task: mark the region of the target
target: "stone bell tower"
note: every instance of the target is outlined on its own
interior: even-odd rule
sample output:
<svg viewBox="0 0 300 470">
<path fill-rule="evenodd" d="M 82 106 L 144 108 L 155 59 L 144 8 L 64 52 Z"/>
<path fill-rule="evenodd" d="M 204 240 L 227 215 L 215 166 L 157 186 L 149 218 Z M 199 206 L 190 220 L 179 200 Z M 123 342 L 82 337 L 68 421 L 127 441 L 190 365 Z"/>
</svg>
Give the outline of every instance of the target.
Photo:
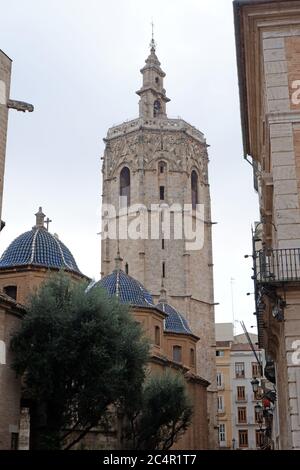
<svg viewBox="0 0 300 470">
<path fill-rule="evenodd" d="M 122 215 L 116 215 L 119 225 L 123 223 L 124 213 L 124 197 L 127 198 L 127 209 L 135 204 L 143 205 L 143 213 L 150 223 L 139 236 L 127 237 L 117 232 L 117 239 L 106 238 L 107 220 L 103 221 L 101 275 L 106 275 L 113 271 L 116 255 L 119 251 L 123 261 L 123 270 L 138 280 L 150 291 L 157 303 L 159 298 L 162 282 L 168 293 L 168 302 L 180 311 L 187 319 L 193 332 L 200 337 L 197 353 L 197 373 L 211 383 L 208 394 L 209 438 L 211 448 L 217 447 L 217 429 L 216 414 L 217 410 L 213 281 L 210 198 L 208 178 L 208 162 L 207 145 L 203 133 L 181 119 L 172 119 L 167 116 L 166 104 L 170 101 L 164 88 L 165 74 L 156 55 L 155 44 L 153 38 L 150 44 L 150 53 L 141 72 L 143 79 L 142 88 L 136 93 L 140 96 L 138 118 L 109 129 L 105 140 L 105 150 L 103 160 L 103 203 L 113 206 L 117 212 L 122 209 Z M 162 221 L 162 213 L 160 208 L 163 203 L 169 206 L 176 205 L 182 219 L 186 204 L 193 208 L 193 225 L 196 221 L 195 209 L 197 204 L 204 205 L 204 245 L 199 249 L 190 248 L 184 237 L 175 237 L 175 211 L 170 214 L 170 237 L 166 236 L 160 226 L 158 231 L 152 231 L 151 220 Z M 128 225 L 134 219 L 133 215 L 128 215 Z"/>
</svg>

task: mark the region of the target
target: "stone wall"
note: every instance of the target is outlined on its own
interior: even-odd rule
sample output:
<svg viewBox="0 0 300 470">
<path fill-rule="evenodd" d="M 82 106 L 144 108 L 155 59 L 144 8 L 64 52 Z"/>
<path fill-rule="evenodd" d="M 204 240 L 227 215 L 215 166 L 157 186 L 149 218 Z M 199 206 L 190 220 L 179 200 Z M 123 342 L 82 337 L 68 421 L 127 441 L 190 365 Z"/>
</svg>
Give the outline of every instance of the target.
<svg viewBox="0 0 300 470">
<path fill-rule="evenodd" d="M 1 221 L 2 205 L 3 190 L 4 178 L 5 162 L 6 146 L 7 132 L 8 114 L 7 101 L 9 98 L 10 87 L 11 73 L 11 60 L 0 49 L 0 219 Z"/>
</svg>

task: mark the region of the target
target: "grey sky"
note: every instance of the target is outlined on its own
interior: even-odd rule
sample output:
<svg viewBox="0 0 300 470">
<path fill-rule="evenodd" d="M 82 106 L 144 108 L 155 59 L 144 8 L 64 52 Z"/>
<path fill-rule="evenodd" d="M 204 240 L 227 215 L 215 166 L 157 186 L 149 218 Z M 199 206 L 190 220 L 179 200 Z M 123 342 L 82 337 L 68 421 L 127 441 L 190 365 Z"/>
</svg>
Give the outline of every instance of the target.
<svg viewBox="0 0 300 470">
<path fill-rule="evenodd" d="M 246 297 L 246 292 L 253 291 L 250 260 L 245 260 L 243 255 L 251 251 L 251 222 L 258 218 L 257 197 L 253 191 L 251 166 L 243 160 L 235 56 L 234 30 L 231 0 L 220 0 L 213 2 L 206 0 L 154 0 L 150 2 L 143 0 L 27 0 L 1 1 L 0 48 L 13 59 L 11 98 L 27 101 L 34 104 L 36 110 L 31 115 L 10 111 L 6 167 L 3 218 L 7 225 L 1 233 L 0 252 L 18 235 L 34 226 L 34 214 L 40 204 L 53 221 L 50 227 L 72 251 L 82 271 L 92 277 L 98 278 L 100 269 L 100 219 L 101 185 L 100 158 L 104 150 L 103 139 L 109 126 L 136 117 L 138 112 L 138 96 L 134 94 L 141 84 L 140 70 L 148 54 L 151 35 L 150 18 L 154 19 L 157 54 L 166 73 L 165 86 L 171 101 L 168 105 L 168 116 L 174 117 L 180 116 L 204 132 L 210 147 L 210 176 L 213 220 L 219 222 L 214 227 L 215 301 L 221 304 L 216 310 L 216 321 L 232 321 L 230 278 L 234 278 L 233 288 L 236 319 L 244 319 L 249 327 L 255 323 L 253 297 Z"/>
</svg>

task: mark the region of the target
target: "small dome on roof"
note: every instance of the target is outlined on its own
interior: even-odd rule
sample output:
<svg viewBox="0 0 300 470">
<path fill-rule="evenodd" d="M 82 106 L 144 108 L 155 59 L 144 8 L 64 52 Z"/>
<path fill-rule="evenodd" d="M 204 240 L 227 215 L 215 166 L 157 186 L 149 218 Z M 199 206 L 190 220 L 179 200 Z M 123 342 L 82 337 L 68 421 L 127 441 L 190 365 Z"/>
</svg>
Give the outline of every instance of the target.
<svg viewBox="0 0 300 470">
<path fill-rule="evenodd" d="M 7 248 L 0 259 L 0 269 L 22 266 L 41 266 L 49 268 L 66 269 L 81 274 L 81 273 L 72 254 L 68 248 L 58 239 L 57 235 L 52 235 L 45 226 L 44 217 L 41 206 L 36 216 L 36 224 L 31 230 L 24 233 L 17 237 Z"/>
<path fill-rule="evenodd" d="M 104 288 L 107 292 L 109 296 L 116 296 L 121 303 L 129 304 L 135 306 L 139 306 L 154 307 L 153 299 L 151 295 L 144 287 L 140 282 L 128 275 L 120 269 L 116 269 L 110 274 L 104 277 L 99 281 L 94 284 L 91 288 L 94 288 L 98 286 Z"/>
<path fill-rule="evenodd" d="M 180 313 L 173 307 L 166 302 L 161 301 L 155 306 L 160 310 L 168 315 L 165 320 L 165 331 L 170 332 L 186 334 L 193 334 L 189 326 L 187 321 L 181 313 Z"/>
</svg>

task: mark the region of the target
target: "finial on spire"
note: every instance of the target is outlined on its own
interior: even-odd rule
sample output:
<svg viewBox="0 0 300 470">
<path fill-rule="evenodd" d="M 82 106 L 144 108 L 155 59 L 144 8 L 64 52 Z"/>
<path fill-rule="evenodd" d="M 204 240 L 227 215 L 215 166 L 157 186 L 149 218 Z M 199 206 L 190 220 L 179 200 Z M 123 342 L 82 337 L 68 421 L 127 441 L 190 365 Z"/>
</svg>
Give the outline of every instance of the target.
<svg viewBox="0 0 300 470">
<path fill-rule="evenodd" d="M 117 241 L 117 256 L 115 258 L 115 271 L 118 271 L 122 269 L 122 265 L 123 257 L 122 259 L 120 255 L 119 242 L 119 238 Z"/>
<path fill-rule="evenodd" d="M 151 22 L 152 32 L 152 36 L 150 44 L 150 48 L 151 52 L 155 52 L 156 46 L 156 44 L 154 38 L 154 27 L 153 18 Z"/>
<path fill-rule="evenodd" d="M 45 214 L 43 213 L 42 208 L 43 207 L 39 207 L 39 209 L 37 213 L 35 214 L 36 218 L 36 223 L 35 227 L 38 228 L 45 228 L 44 225 Z"/>
<path fill-rule="evenodd" d="M 160 297 L 158 301 L 160 303 L 167 303 L 167 292 L 164 286 L 164 282 L 162 277 L 161 283 L 160 296 Z"/>
</svg>

